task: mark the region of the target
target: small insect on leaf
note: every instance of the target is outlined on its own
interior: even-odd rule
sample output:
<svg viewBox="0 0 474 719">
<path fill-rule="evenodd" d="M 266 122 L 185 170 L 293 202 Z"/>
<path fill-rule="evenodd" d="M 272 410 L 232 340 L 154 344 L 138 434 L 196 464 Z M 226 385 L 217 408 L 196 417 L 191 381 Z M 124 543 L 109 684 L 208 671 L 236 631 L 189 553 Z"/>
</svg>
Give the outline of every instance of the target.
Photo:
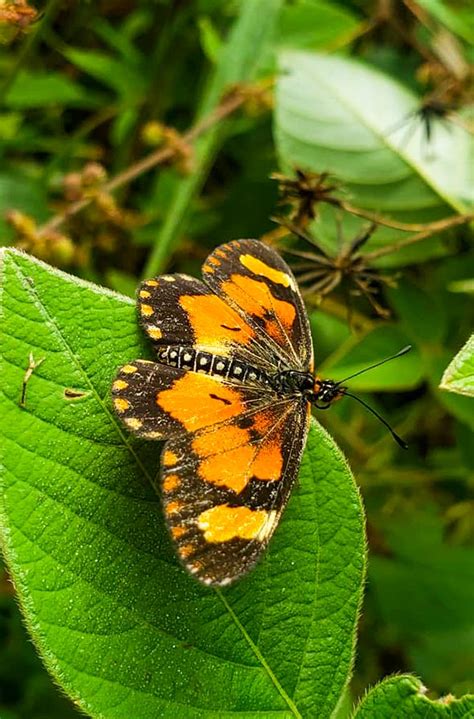
<svg viewBox="0 0 474 719">
<path fill-rule="evenodd" d="M 43 357 L 36 361 L 35 361 L 32 352 L 29 355 L 29 363 L 23 378 L 22 386 L 21 395 L 19 403 L 20 407 L 25 408 L 26 406 L 26 401 L 27 385 L 31 377 L 34 372 L 42 363 L 46 359 Z"/>
<path fill-rule="evenodd" d="M 72 388 L 64 388 L 64 398 L 68 400 L 76 400 L 81 399 L 89 395 L 89 392 Z"/>
</svg>

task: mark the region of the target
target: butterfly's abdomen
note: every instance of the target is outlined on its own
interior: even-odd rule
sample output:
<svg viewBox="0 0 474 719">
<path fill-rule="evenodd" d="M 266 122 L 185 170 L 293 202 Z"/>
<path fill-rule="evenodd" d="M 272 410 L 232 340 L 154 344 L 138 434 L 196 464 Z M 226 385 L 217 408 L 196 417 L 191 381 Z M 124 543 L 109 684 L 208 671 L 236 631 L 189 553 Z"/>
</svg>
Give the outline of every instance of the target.
<svg viewBox="0 0 474 719">
<path fill-rule="evenodd" d="M 171 345 L 161 347 L 158 352 L 158 359 L 160 363 L 178 368 L 222 377 L 228 379 L 249 383 L 258 383 L 269 384 L 265 373 L 247 363 L 232 358 L 197 350 L 188 346 Z"/>
</svg>

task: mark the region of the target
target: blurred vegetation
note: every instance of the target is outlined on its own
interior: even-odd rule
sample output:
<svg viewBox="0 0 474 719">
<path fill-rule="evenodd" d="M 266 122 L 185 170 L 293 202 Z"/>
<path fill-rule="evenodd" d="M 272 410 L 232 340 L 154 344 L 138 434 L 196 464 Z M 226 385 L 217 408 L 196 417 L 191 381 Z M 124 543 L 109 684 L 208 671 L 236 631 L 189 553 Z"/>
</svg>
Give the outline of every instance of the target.
<svg viewBox="0 0 474 719">
<path fill-rule="evenodd" d="M 214 0 L 59 2 L 0 1 L 0 229 L 2 244 L 13 244 L 58 267 L 133 297 L 138 278 L 166 270 L 196 274 L 209 249 L 237 237 L 261 237 L 282 251 L 305 288 L 313 331 L 318 372 L 339 379 L 411 343 L 412 354 L 355 379 L 350 386 L 381 412 L 410 443 L 404 454 L 377 420 L 349 399 L 319 416 L 347 455 L 363 494 L 368 520 L 369 572 L 352 693 L 356 697 L 370 684 L 392 672 L 416 672 L 434 694 L 474 692 L 473 425 L 472 399 L 438 389 L 444 370 L 468 338 L 472 327 L 474 260 L 467 214 L 472 211 L 473 176 L 461 177 L 472 148 L 472 68 L 474 29 L 472 7 L 460 1 L 375 2 L 304 0 L 282 3 L 276 37 L 260 38 L 258 26 L 248 30 L 258 51 L 242 58 L 228 36 L 243 2 Z M 23 630 L 6 573 L 0 584 L 0 710 L 2 719 L 70 717 L 78 714 L 48 678 Z M 211 116 L 210 130 L 189 135 L 188 130 Z M 224 118 L 211 115 L 218 102 Z M 148 168 L 140 163 L 154 153 Z"/>
</svg>

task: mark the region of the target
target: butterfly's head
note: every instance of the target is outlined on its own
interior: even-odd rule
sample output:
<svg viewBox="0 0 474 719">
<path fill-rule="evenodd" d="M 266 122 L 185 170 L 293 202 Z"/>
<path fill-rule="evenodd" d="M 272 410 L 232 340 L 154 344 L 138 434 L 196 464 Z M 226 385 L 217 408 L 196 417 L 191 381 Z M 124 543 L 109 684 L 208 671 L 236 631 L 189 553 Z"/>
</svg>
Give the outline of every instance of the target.
<svg viewBox="0 0 474 719">
<path fill-rule="evenodd" d="M 331 380 L 323 380 L 317 377 L 314 379 L 314 388 L 312 393 L 311 402 L 319 409 L 326 409 L 330 407 L 332 403 L 344 396 L 346 389 L 341 383 Z"/>
<path fill-rule="evenodd" d="M 390 432 L 395 440 L 402 448 L 406 449 L 407 445 L 394 431 L 386 421 L 379 413 L 359 397 L 351 393 L 343 383 L 369 370 L 379 366 L 395 358 L 402 356 L 411 350 L 411 346 L 407 346 L 395 354 L 352 374 L 340 381 L 330 380 L 322 380 L 316 376 L 314 379 L 314 386 L 312 392 L 306 394 L 307 399 L 319 409 L 328 409 L 333 402 L 345 396 L 350 397 L 354 399 L 361 404 L 379 419 Z"/>
</svg>

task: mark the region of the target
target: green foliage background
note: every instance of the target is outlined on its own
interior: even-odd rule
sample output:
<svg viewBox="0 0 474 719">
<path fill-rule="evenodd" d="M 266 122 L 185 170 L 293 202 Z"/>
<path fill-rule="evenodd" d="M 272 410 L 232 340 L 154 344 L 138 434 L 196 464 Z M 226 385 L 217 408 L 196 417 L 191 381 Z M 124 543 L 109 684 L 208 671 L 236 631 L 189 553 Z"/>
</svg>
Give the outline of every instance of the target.
<svg viewBox="0 0 474 719">
<path fill-rule="evenodd" d="M 353 205 L 409 223 L 425 223 L 472 210 L 472 176 L 466 168 L 473 140 L 460 124 L 437 120 L 430 145 L 413 113 L 427 89 L 419 72 L 425 58 L 391 27 L 370 27 L 376 3 L 261 0 L 221 1 L 64 3 L 43 3 L 38 21 L 23 31 L 5 24 L 0 51 L 0 228 L 2 244 L 20 246 L 54 266 L 132 297 L 139 278 L 165 270 L 196 274 L 209 249 L 236 237 L 258 237 L 275 229 L 269 217 L 281 212 L 272 172 L 302 167 L 315 172 L 332 171 L 344 185 L 345 196 Z M 459 227 L 380 258 L 376 269 L 398 275 L 398 286 L 382 289 L 379 301 L 392 312 L 383 321 L 363 299 L 351 298 L 354 323 L 347 322 L 346 293 L 338 290 L 318 306 L 309 301 L 318 370 L 325 377 L 342 378 L 411 342 L 412 354 L 353 380 L 351 387 L 386 416 L 411 445 L 404 454 L 371 415 L 349 399 L 319 417 L 346 455 L 365 502 L 369 547 L 368 577 L 350 697 L 359 698 L 368 686 L 394 672 L 414 672 L 434 694 L 474 692 L 473 551 L 473 410 L 472 395 L 472 351 L 468 345 L 443 377 L 443 373 L 472 332 L 472 283 L 474 260 L 468 227 Z M 64 177 L 72 200 L 79 174 L 89 162 L 101 163 L 111 177 L 125 170 L 160 143 L 160 122 L 183 131 L 211 111 L 230 85 L 277 77 L 272 109 L 249 100 L 242 111 L 199 138 L 188 167 L 157 167 L 118 190 L 115 209 L 95 203 L 60 228 L 60 233 L 45 243 L 24 223 L 15 233 L 4 212 L 18 209 L 40 224 L 66 208 Z M 2 719 L 78 717 L 76 709 L 53 685 L 26 638 L 6 571 L 0 585 L 0 714 Z M 472 59 L 473 25 L 467 4 L 425 1 L 417 4 L 429 21 L 413 23 L 418 43 L 431 52 L 434 37 L 447 32 L 465 63 Z M 336 252 L 340 244 L 334 210 L 324 205 L 310 230 L 328 252 Z M 366 247 L 370 252 L 407 236 L 394 228 L 379 228 Z M 347 242 L 368 222 L 345 213 L 342 218 L 342 233 Z M 374 697 L 361 705 L 357 716 L 369 716 Z M 410 702 L 415 680 L 406 679 L 404 701 Z M 131 305 L 123 305 L 124 323 L 133 323 Z M 117 338 L 115 365 L 121 363 L 121 336 Z M 48 299 L 62 315 L 54 287 Z M 460 109 L 457 116 L 469 120 L 468 112 Z M 34 375 L 29 390 L 34 401 Z M 29 361 L 25 344 L 24 369 Z"/>
</svg>

